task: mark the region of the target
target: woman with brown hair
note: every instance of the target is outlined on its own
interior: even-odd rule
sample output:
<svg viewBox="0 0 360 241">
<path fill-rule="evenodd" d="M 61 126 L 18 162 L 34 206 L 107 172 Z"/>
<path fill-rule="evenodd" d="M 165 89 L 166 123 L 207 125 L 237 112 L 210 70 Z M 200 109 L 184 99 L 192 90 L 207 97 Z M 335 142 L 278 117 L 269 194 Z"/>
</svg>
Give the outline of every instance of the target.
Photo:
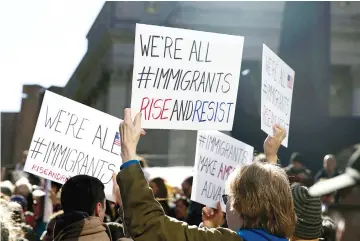
<svg viewBox="0 0 360 241">
<path fill-rule="evenodd" d="M 215 228 L 206 229 L 191 226 L 166 216 L 160 205 L 155 200 L 143 174 L 136 155 L 136 148 L 141 134 L 145 134 L 141 128 L 141 116 L 140 112 L 132 122 L 131 109 L 125 109 L 125 117 L 120 126 L 122 150 L 121 154 L 123 163 L 117 176 L 117 181 L 120 188 L 122 197 L 125 223 L 131 236 L 138 241 L 145 240 L 197 241 L 236 241 L 244 240 L 249 241 L 286 241 L 292 236 L 295 225 L 295 217 L 292 197 L 287 175 L 278 167 L 268 163 L 255 162 L 247 166 L 238 169 L 234 179 L 231 184 L 231 191 L 228 196 L 224 196 L 227 202 L 227 216 L 233 214 L 238 220 L 242 219 L 241 229 L 236 232 L 223 228 L 218 228 L 218 221 L 223 218 L 223 213 L 219 210 L 205 220 Z M 264 144 L 264 151 L 268 162 L 277 163 L 277 152 L 286 134 L 284 129 L 274 125 L 274 137 L 268 137 Z"/>
<path fill-rule="evenodd" d="M 150 179 L 149 186 L 152 188 L 153 194 L 156 199 L 161 205 L 166 215 L 169 215 L 171 208 L 169 207 L 168 200 L 168 190 L 163 179 L 159 177 L 158 177 L 151 180 Z"/>
</svg>

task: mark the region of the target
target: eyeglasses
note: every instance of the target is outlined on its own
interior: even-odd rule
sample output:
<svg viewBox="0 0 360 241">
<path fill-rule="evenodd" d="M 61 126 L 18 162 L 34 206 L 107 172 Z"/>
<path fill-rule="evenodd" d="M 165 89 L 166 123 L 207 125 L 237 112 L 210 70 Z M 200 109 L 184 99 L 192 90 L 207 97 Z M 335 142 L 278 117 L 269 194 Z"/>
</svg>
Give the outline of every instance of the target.
<svg viewBox="0 0 360 241">
<path fill-rule="evenodd" d="M 229 196 L 225 194 L 223 196 L 222 194 L 222 199 L 225 205 L 227 205 L 228 199 L 229 201 Z"/>
</svg>

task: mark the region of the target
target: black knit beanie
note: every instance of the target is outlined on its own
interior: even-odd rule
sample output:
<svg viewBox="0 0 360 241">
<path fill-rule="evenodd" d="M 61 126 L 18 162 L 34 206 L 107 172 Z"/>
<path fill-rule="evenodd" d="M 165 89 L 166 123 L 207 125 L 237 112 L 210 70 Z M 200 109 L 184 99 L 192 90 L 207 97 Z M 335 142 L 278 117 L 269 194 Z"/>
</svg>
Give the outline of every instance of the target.
<svg viewBox="0 0 360 241">
<path fill-rule="evenodd" d="M 306 187 L 298 185 L 292 185 L 292 192 L 294 203 L 294 207 L 297 218 L 295 229 L 294 236 L 298 238 L 311 240 L 312 239 L 320 238 L 321 234 L 322 224 L 322 215 L 321 203 L 320 198 L 316 197 L 310 197 L 308 193 L 308 189 Z"/>
</svg>

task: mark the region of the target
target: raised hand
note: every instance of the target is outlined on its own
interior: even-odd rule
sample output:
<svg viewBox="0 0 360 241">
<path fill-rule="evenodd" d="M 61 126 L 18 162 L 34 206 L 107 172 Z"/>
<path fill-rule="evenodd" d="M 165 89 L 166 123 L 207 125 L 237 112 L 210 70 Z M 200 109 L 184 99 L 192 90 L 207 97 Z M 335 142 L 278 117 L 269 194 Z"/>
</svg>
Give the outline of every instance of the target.
<svg viewBox="0 0 360 241">
<path fill-rule="evenodd" d="M 274 132 L 273 136 L 270 136 L 270 135 L 265 139 L 264 146 L 264 152 L 268 161 L 274 164 L 276 164 L 277 160 L 277 153 L 280 146 L 282 142 L 285 138 L 287 134 L 285 128 L 283 128 L 278 125 L 273 125 L 273 132 Z"/>
<path fill-rule="evenodd" d="M 127 107 L 124 111 L 124 120 L 120 125 L 121 150 L 121 155 L 123 162 L 128 162 L 126 161 L 137 159 L 138 156 L 136 154 L 137 145 L 139 141 L 141 135 L 145 135 L 145 131 L 141 129 L 141 112 L 137 113 L 137 114 L 132 122 L 131 109 Z"/>
</svg>

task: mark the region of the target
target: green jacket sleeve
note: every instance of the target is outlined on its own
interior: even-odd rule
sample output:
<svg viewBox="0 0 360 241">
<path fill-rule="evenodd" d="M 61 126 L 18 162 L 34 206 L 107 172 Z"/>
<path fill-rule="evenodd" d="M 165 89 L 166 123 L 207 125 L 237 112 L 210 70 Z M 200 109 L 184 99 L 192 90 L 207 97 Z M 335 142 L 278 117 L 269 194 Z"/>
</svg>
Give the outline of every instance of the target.
<svg viewBox="0 0 360 241">
<path fill-rule="evenodd" d="M 242 239 L 234 232 L 228 229 L 221 228 L 213 229 L 198 228 L 197 226 L 190 226 L 173 218 L 166 216 L 160 204 L 155 199 L 139 164 L 132 164 L 121 170 L 117 176 L 117 182 L 120 188 L 124 214 L 124 222 L 130 235 L 134 240 L 141 241 L 196 241 L 242 241 Z"/>
</svg>

